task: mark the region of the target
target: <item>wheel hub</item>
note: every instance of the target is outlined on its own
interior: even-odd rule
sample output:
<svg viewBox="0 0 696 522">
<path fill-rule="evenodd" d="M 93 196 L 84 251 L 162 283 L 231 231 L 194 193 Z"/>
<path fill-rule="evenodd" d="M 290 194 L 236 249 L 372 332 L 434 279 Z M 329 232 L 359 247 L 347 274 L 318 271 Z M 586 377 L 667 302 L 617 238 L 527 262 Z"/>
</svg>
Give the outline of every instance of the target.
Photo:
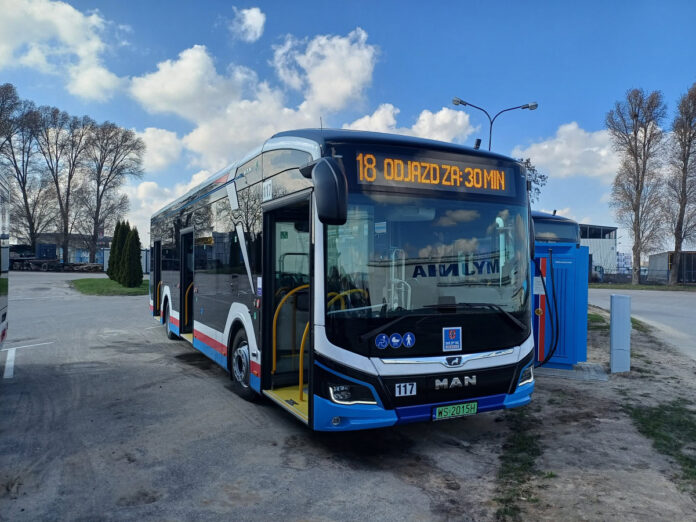
<svg viewBox="0 0 696 522">
<path fill-rule="evenodd" d="M 249 362 L 249 353 L 247 344 L 243 344 L 237 347 L 233 355 L 232 365 L 232 369 L 235 380 L 243 386 L 248 388 Z"/>
</svg>

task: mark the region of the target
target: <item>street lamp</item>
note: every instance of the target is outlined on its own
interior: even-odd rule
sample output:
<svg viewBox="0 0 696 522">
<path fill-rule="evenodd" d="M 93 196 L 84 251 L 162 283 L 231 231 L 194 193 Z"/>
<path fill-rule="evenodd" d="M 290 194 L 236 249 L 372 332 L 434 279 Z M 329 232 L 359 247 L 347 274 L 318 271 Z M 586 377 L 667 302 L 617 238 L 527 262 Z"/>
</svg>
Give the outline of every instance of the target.
<svg viewBox="0 0 696 522">
<path fill-rule="evenodd" d="M 488 112 L 484 109 L 475 105 L 455 97 L 452 101 L 453 105 L 470 106 L 481 111 L 488 117 L 490 125 L 489 128 L 489 143 L 488 150 L 491 151 L 492 128 L 495 120 L 499 115 L 505 112 L 517 109 L 525 109 L 534 110 L 538 108 L 538 102 L 533 102 L 522 105 L 509 108 L 499 111 L 492 119 Z"/>
</svg>

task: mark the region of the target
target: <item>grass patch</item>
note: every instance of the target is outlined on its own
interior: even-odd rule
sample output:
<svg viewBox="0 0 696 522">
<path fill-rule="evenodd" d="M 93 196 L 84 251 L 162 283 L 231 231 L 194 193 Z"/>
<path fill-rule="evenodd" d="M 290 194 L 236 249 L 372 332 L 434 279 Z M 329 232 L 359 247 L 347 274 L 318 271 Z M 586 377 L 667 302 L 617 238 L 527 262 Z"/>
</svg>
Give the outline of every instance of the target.
<svg viewBox="0 0 696 522">
<path fill-rule="evenodd" d="M 649 326 L 643 322 L 631 316 L 631 320 L 632 328 L 642 333 L 649 333 L 651 330 Z"/>
<path fill-rule="evenodd" d="M 687 291 L 696 292 L 696 285 L 676 285 L 672 286 L 666 285 L 647 285 L 649 284 L 634 285 L 627 283 L 590 283 L 589 288 L 622 290 L 649 290 L 672 291 Z"/>
<path fill-rule="evenodd" d="M 506 419 L 509 426 L 510 432 L 503 446 L 503 452 L 499 457 L 501 464 L 498 474 L 498 495 L 495 500 L 501 505 L 495 516 L 499 520 L 521 520 L 521 508 L 517 501 L 524 499 L 531 503 L 538 500 L 530 492 L 526 491 L 525 485 L 531 476 L 537 473 L 535 466 L 536 458 L 541 455 L 541 448 L 538 435 L 532 431 L 538 423 L 528 412 L 527 408 L 519 408 L 506 413 Z"/>
<path fill-rule="evenodd" d="M 670 456 L 679 464 L 684 479 L 689 482 L 692 487 L 696 487 L 696 413 L 686 406 L 690 403 L 682 399 L 677 399 L 671 402 L 652 407 L 640 406 L 642 407 L 626 406 L 628 412 L 640 433 L 652 440 L 654 448 L 661 453 Z"/>
<path fill-rule="evenodd" d="M 70 281 L 71 286 L 80 292 L 87 295 L 95 295 L 106 296 L 110 295 L 127 296 L 132 296 L 147 295 L 149 292 L 149 281 L 145 279 L 139 287 L 129 288 L 123 286 L 119 283 L 107 278 L 87 278 L 83 279 L 78 279 Z"/>
<path fill-rule="evenodd" d="M 605 330 L 609 329 L 609 325 L 605 319 L 601 314 L 589 312 L 588 315 L 588 330 Z"/>
</svg>

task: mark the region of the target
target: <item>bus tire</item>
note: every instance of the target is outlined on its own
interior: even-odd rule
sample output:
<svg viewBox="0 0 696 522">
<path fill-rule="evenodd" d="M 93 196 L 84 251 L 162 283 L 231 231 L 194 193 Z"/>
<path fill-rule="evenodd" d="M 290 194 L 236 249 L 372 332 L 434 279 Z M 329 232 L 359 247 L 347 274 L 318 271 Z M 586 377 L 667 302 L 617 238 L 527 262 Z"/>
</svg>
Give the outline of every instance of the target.
<svg viewBox="0 0 696 522">
<path fill-rule="evenodd" d="M 257 394 L 250 386 L 250 363 L 249 348 L 245 330 L 242 328 L 236 334 L 232 343 L 231 347 L 228 351 L 228 361 L 233 391 L 242 398 L 249 401 L 253 401 L 257 398 Z"/>
<path fill-rule="evenodd" d="M 165 305 L 164 316 L 164 321 L 165 329 L 167 336 L 168 340 L 175 340 L 179 337 L 171 331 L 169 322 L 170 322 L 169 304 L 168 303 Z"/>
</svg>

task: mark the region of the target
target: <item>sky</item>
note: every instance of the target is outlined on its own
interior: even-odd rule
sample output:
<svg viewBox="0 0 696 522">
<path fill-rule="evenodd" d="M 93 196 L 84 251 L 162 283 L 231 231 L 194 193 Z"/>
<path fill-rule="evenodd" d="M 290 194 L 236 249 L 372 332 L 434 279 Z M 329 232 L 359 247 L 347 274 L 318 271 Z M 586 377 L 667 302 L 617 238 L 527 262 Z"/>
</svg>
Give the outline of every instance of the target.
<svg viewBox="0 0 696 522">
<path fill-rule="evenodd" d="M 562 214 L 587 224 L 617 225 L 608 198 L 619 161 L 604 126 L 605 114 L 632 88 L 662 91 L 668 107 L 667 130 L 679 97 L 696 81 L 696 3 L 689 1 L 484 2 L 348 1 L 251 2 L 162 0 L 118 1 L 0 0 L 0 83 L 13 83 L 22 98 L 135 130 L 145 140 L 144 177 L 125 186 L 132 205 L 128 216 L 148 242 L 149 217 L 157 210 L 281 130 L 319 126 L 403 133 L 473 146 L 477 137 L 487 146 L 489 125 L 485 115 L 475 109 L 451 104 L 456 96 L 491 112 L 536 101 L 538 110 L 515 110 L 502 114 L 493 125 L 492 151 L 528 159 L 550 178 L 534 208 Z M 619 251 L 631 251 L 629 233 L 619 230 Z"/>
</svg>

